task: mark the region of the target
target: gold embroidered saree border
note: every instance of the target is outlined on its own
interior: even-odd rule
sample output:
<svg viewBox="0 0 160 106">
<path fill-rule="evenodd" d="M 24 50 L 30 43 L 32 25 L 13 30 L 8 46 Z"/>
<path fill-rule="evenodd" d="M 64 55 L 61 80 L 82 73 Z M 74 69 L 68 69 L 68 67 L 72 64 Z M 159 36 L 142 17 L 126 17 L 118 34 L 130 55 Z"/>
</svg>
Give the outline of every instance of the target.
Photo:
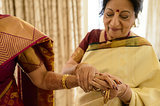
<svg viewBox="0 0 160 106">
<path fill-rule="evenodd" d="M 8 90 L 12 84 L 13 82 L 13 81 L 12 79 L 9 83 L 0 95 L 0 100 Z"/>
<path fill-rule="evenodd" d="M 90 51 L 100 49 L 110 48 L 123 47 L 136 47 L 140 46 L 145 45 L 151 46 L 151 44 L 145 39 L 141 37 L 137 36 L 132 36 L 126 39 L 121 39 L 110 41 L 105 42 L 107 43 L 98 43 L 90 44 L 88 47 L 87 51 Z"/>
<path fill-rule="evenodd" d="M 13 16 L 9 16 L 0 20 L 0 41 L 1 39 L 0 45 L 3 45 L 0 48 L 0 55 L 1 53 L 0 60 L 0 65 L 6 64 L 5 63 L 13 58 L 14 58 L 19 54 L 29 47 L 35 44 L 39 41 L 46 37 L 45 34 L 35 29 L 34 26 L 33 26 L 22 20 Z M 14 24 L 14 28 L 13 26 Z"/>
</svg>

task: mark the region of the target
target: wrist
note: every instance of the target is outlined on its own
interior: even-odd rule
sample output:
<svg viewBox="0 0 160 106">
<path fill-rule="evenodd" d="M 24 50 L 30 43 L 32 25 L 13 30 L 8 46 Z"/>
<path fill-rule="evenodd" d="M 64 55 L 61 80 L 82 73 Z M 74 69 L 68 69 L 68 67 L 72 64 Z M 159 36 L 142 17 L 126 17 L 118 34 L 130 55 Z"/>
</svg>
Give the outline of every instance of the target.
<svg viewBox="0 0 160 106">
<path fill-rule="evenodd" d="M 130 101 L 132 93 L 130 87 L 128 85 L 124 84 L 122 84 L 120 91 L 118 95 L 119 99 L 121 100 L 126 104 L 128 104 Z"/>
<path fill-rule="evenodd" d="M 88 64 L 86 63 L 80 63 L 76 65 L 74 71 L 74 75 L 76 75 L 77 71 L 78 70 L 83 66 Z"/>
<path fill-rule="evenodd" d="M 77 87 L 78 85 L 78 81 L 76 76 L 74 75 L 69 75 L 65 80 L 65 85 L 67 89 L 74 88 L 72 87 Z M 63 82 L 62 81 L 62 83 L 63 83 Z"/>
<path fill-rule="evenodd" d="M 120 97 L 125 93 L 127 86 L 125 84 L 122 84 L 118 85 L 118 95 L 116 96 Z"/>
</svg>

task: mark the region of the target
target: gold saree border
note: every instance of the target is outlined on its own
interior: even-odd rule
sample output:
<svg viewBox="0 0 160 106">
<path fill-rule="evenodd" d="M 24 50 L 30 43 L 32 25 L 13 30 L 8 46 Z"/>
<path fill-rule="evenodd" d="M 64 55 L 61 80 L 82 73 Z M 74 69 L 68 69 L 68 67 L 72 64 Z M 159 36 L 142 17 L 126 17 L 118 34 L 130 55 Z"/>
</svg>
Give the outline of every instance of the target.
<svg viewBox="0 0 160 106">
<path fill-rule="evenodd" d="M 90 51 L 100 49 L 110 48 L 123 47 L 136 47 L 140 46 L 145 45 L 151 46 L 151 44 L 145 39 L 141 37 L 137 36 L 131 36 L 125 39 L 117 39 L 112 41 L 108 41 L 104 43 L 94 43 L 89 45 L 87 51 Z"/>
<path fill-rule="evenodd" d="M 0 56 L 0 65 L 2 65 L 6 63 L 10 60 L 14 58 L 19 54 L 36 43 L 44 38 L 46 38 L 45 34 L 39 31 L 33 26 L 26 22 L 16 17 L 12 16 L 8 16 L 8 17 L 0 19 Z M 14 24 L 14 28 L 13 26 Z"/>
<path fill-rule="evenodd" d="M 0 95 L 0 99 L 1 99 L 11 86 L 13 82 L 13 81 L 12 79 L 9 83 Z"/>
</svg>

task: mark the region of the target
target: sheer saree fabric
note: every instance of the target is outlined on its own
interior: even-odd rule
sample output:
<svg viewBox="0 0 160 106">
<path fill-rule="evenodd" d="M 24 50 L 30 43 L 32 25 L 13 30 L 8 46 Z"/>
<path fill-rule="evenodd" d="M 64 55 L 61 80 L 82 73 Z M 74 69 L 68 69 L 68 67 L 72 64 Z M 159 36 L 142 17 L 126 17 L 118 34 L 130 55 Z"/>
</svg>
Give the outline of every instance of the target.
<svg viewBox="0 0 160 106">
<path fill-rule="evenodd" d="M 53 45 L 53 41 L 52 41 L 46 36 L 41 32 L 37 30 L 31 25 L 20 19 L 13 16 L 7 15 L 0 15 L 0 84 L 0 105 L 14 105 L 18 106 L 23 105 L 22 101 L 19 95 L 20 91 L 21 92 L 17 87 L 13 74 L 16 63 L 19 62 L 21 66 L 26 73 L 33 71 L 39 67 L 40 65 L 37 64 L 40 59 L 38 59 L 38 55 L 39 55 L 44 59 L 41 59 L 41 61 L 46 61 L 42 63 L 44 63 L 48 71 L 54 71 L 54 60 Z M 36 104 L 34 104 L 34 106 L 39 105 L 37 106 L 45 105 L 49 106 L 53 106 L 53 91 L 47 91 L 37 88 L 35 89 L 37 90 L 28 90 L 27 93 L 30 94 L 34 94 L 32 93 L 38 94 L 34 97 L 36 98 L 32 97 L 27 98 L 23 97 L 23 102 L 24 100 L 25 99 L 31 99 L 35 100 Z M 35 54 L 28 53 L 28 55 L 25 59 L 32 59 L 28 61 L 27 61 L 19 57 L 23 54 L 27 52 L 26 51 L 30 50 L 32 48 L 36 48 L 37 53 Z M 30 84 L 28 84 L 24 85 L 28 88 L 30 88 Z M 33 60 L 36 58 L 37 57 L 37 60 Z M 31 58 L 34 56 L 34 59 Z M 29 63 L 30 65 L 27 64 Z M 23 81 L 18 81 L 21 82 Z M 17 85 L 20 86 L 22 85 Z M 23 92 L 24 88 L 22 91 Z"/>
<path fill-rule="evenodd" d="M 122 81 L 130 86 L 132 91 L 132 95 L 131 100 L 129 104 L 129 106 L 159 106 L 160 104 L 160 100 L 159 102 L 160 96 L 160 65 L 151 45 L 145 39 L 138 36 L 136 36 L 132 33 L 131 32 L 131 36 L 127 38 L 104 42 L 103 43 L 95 42 L 88 45 L 86 52 L 82 51 L 84 49 L 79 47 L 76 51 L 72 57 L 75 61 L 82 58 L 81 62 L 87 63 L 92 65 L 97 68 L 98 71 L 102 73 L 106 72 L 121 79 Z M 121 106 L 124 104 L 117 97 L 113 99 L 108 101 L 106 105 L 103 102 L 103 98 L 99 92 L 95 92 L 85 93 L 80 89 L 78 91 L 78 106 Z M 81 57 L 79 57 L 75 54 L 80 54 L 81 52 Z"/>
</svg>

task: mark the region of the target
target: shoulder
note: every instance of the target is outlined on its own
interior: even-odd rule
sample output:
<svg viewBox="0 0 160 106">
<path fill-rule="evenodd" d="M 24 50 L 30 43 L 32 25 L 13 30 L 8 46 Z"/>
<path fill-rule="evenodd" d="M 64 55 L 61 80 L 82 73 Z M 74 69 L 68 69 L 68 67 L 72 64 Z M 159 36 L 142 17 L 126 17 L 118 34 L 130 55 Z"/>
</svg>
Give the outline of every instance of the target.
<svg viewBox="0 0 160 106">
<path fill-rule="evenodd" d="M 88 47 L 88 45 L 92 43 L 99 42 L 99 40 L 100 34 L 102 30 L 98 29 L 95 29 L 91 31 L 87 33 L 87 34 L 83 40 L 81 42 L 79 46 L 81 48 L 85 51 Z"/>
<path fill-rule="evenodd" d="M 0 19 L 5 18 L 11 15 L 4 14 L 0 14 Z"/>
<path fill-rule="evenodd" d="M 93 29 L 93 30 L 89 32 L 86 36 L 88 40 L 88 44 L 95 43 L 95 42 L 99 42 L 100 34 L 102 30 L 100 29 Z"/>
<path fill-rule="evenodd" d="M 131 33 L 131 37 L 136 37 L 137 38 L 136 42 L 137 40 L 140 44 L 151 45 L 151 44 L 147 39 L 136 34 L 132 32 Z"/>
</svg>

